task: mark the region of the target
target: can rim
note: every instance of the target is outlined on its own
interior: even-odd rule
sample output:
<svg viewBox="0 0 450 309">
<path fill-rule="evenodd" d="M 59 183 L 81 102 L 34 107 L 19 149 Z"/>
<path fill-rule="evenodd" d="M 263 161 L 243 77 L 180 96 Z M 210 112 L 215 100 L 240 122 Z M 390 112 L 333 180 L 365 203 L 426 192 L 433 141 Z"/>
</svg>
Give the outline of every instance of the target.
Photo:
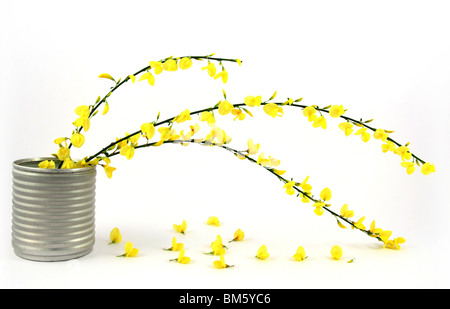
<svg viewBox="0 0 450 309">
<path fill-rule="evenodd" d="M 14 169 L 19 169 L 25 171 L 45 173 L 51 174 L 72 173 L 77 173 L 91 171 L 95 170 L 97 166 L 90 166 L 78 168 L 68 169 L 51 169 L 39 168 L 36 164 L 36 167 L 22 165 L 25 163 L 40 162 L 46 160 L 52 160 L 56 163 L 60 163 L 61 161 L 52 157 L 35 157 L 31 158 L 27 158 L 15 160 L 12 164 Z"/>
</svg>

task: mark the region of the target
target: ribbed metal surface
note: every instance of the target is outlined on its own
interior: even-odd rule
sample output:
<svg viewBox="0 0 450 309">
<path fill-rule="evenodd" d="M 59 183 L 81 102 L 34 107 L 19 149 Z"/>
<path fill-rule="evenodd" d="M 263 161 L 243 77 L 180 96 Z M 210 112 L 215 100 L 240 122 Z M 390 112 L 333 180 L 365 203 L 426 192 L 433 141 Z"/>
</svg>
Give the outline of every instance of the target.
<svg viewBox="0 0 450 309">
<path fill-rule="evenodd" d="M 92 251 L 95 240 L 95 189 L 96 171 L 95 167 L 90 167 L 74 169 L 38 169 L 39 162 L 53 158 L 34 158 L 14 161 L 12 171 L 13 175 L 12 208 L 12 245 L 16 254 L 20 257 L 31 260 L 40 261 L 61 261 L 80 257 Z"/>
</svg>

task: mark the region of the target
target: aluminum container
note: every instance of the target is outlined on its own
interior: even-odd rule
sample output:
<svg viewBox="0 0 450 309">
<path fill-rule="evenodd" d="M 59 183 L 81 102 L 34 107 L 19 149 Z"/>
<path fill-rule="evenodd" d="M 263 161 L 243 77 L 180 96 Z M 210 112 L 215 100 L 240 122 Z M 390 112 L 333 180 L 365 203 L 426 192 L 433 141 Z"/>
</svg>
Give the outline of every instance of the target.
<svg viewBox="0 0 450 309">
<path fill-rule="evenodd" d="M 96 167 L 89 167 L 73 169 L 42 169 L 37 166 L 42 160 L 54 160 L 56 164 L 60 163 L 52 158 L 32 158 L 13 161 L 12 172 L 13 176 L 12 199 L 12 245 L 16 255 L 25 259 L 37 261 L 62 261 L 77 258 L 85 255 L 92 251 L 95 240 L 95 191 Z"/>
</svg>

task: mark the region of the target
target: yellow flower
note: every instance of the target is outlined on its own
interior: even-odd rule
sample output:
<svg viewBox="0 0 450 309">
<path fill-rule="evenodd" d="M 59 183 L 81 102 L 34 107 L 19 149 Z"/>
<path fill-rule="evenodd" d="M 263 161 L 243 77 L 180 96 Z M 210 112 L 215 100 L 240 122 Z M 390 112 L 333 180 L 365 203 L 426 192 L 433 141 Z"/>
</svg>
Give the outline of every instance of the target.
<svg viewBox="0 0 450 309">
<path fill-rule="evenodd" d="M 385 153 L 389 151 L 395 151 L 395 145 L 394 143 L 390 141 L 386 141 L 386 144 L 382 144 L 382 151 Z"/>
<path fill-rule="evenodd" d="M 388 134 L 382 129 L 377 129 L 374 133 L 374 138 L 378 140 L 378 139 L 382 139 L 381 140 L 386 142 L 387 140 Z"/>
<path fill-rule="evenodd" d="M 338 127 L 345 132 L 345 135 L 348 136 L 353 132 L 353 125 L 351 123 L 347 122 L 342 122 Z"/>
<path fill-rule="evenodd" d="M 174 236 L 172 240 L 172 245 L 169 249 L 165 249 L 165 250 L 174 251 L 179 251 L 184 248 L 184 245 L 181 243 L 177 243 L 176 239 Z"/>
<path fill-rule="evenodd" d="M 262 166 L 276 167 L 277 166 L 280 164 L 280 160 L 273 158 L 270 156 L 267 158 L 264 157 L 264 153 L 261 153 L 258 158 L 257 160 L 257 164 L 259 164 Z"/>
<path fill-rule="evenodd" d="M 286 171 L 287 170 L 283 170 L 273 169 L 271 170 L 278 175 L 283 175 Z"/>
<path fill-rule="evenodd" d="M 363 217 L 362 217 L 356 222 L 354 222 L 354 226 L 359 229 L 364 230 L 365 230 L 365 226 L 362 224 L 365 219 L 364 215 Z M 352 225 L 352 229 L 354 228 Z"/>
<path fill-rule="evenodd" d="M 271 116 L 274 118 L 277 116 L 281 117 L 283 114 L 283 108 L 274 103 L 267 103 L 269 104 L 264 105 L 263 109 L 267 115 Z"/>
<path fill-rule="evenodd" d="M 354 134 L 357 135 L 361 135 L 361 139 L 365 142 L 368 142 L 370 139 L 370 135 L 367 131 L 366 133 L 367 128 L 361 128 Z"/>
<path fill-rule="evenodd" d="M 429 163 L 428 161 L 427 163 L 426 163 L 422 166 L 421 171 L 423 175 L 428 175 L 432 173 L 433 172 L 435 172 L 435 167 L 434 165 Z"/>
<path fill-rule="evenodd" d="M 220 102 L 218 109 L 219 114 L 224 115 L 226 115 L 230 113 L 234 107 L 231 103 L 226 100 Z"/>
<path fill-rule="evenodd" d="M 109 79 L 115 81 L 114 79 L 110 74 L 106 73 L 103 73 L 98 76 L 100 78 L 104 78 Z"/>
<path fill-rule="evenodd" d="M 304 107 L 303 114 L 306 118 L 307 117 L 309 122 L 311 122 L 315 120 L 317 118 L 316 114 L 316 110 L 313 106 L 309 106 L 305 108 Z"/>
<path fill-rule="evenodd" d="M 208 62 L 208 65 L 202 68 L 202 70 L 207 70 L 208 74 L 210 77 L 214 77 L 216 74 L 216 69 L 214 63 Z"/>
<path fill-rule="evenodd" d="M 108 165 L 104 165 L 103 167 L 106 174 L 108 178 L 112 178 L 112 173 L 117 169 Z"/>
<path fill-rule="evenodd" d="M 186 121 L 191 120 L 190 111 L 187 109 L 182 112 L 176 117 L 174 118 L 174 122 L 181 123 Z"/>
<path fill-rule="evenodd" d="M 175 230 L 176 231 L 183 234 L 185 233 L 187 226 L 187 224 L 185 220 L 183 220 L 181 225 L 179 225 L 173 224 L 173 227 Z"/>
<path fill-rule="evenodd" d="M 150 73 L 152 72 L 147 72 L 141 75 L 143 76 L 140 77 L 138 81 L 147 80 L 150 85 L 154 86 L 155 82 L 155 77 Z"/>
<path fill-rule="evenodd" d="M 225 254 L 225 247 L 223 244 L 223 243 L 222 239 L 220 235 L 217 235 L 215 241 L 211 243 L 212 254 L 215 255 L 221 255 Z"/>
<path fill-rule="evenodd" d="M 213 263 L 214 267 L 218 268 L 219 269 L 227 268 L 229 267 L 233 267 L 233 265 L 229 265 L 225 263 L 224 255 L 222 255 L 224 254 L 220 255 L 220 260 L 214 261 Z"/>
<path fill-rule="evenodd" d="M 326 188 L 322 190 L 320 194 L 320 198 L 325 201 L 327 201 L 331 199 L 332 195 L 331 190 L 328 188 Z"/>
<path fill-rule="evenodd" d="M 239 227 L 239 229 L 235 231 L 233 240 L 231 241 L 240 241 L 244 239 L 244 233 Z"/>
<path fill-rule="evenodd" d="M 344 109 L 342 105 L 332 105 L 329 111 L 329 115 L 334 118 L 338 118 L 339 117 L 343 114 L 345 113 Z"/>
<path fill-rule="evenodd" d="M 301 245 L 297 250 L 295 255 L 293 257 L 295 260 L 300 261 L 304 260 L 306 257 L 304 248 Z"/>
<path fill-rule="evenodd" d="M 261 105 L 262 97 L 260 96 L 247 96 L 246 98 L 245 96 L 244 102 L 247 106 L 252 107 L 259 106 Z"/>
<path fill-rule="evenodd" d="M 267 247 L 264 245 L 263 245 L 258 249 L 256 257 L 261 260 L 264 260 L 268 258 L 269 256 L 268 252 L 267 251 Z"/>
<path fill-rule="evenodd" d="M 190 262 L 190 258 L 185 256 L 185 249 L 181 249 L 179 253 L 179 255 L 177 259 L 176 259 L 178 263 L 184 264 L 188 264 Z"/>
<path fill-rule="evenodd" d="M 415 169 L 415 164 L 413 162 L 409 162 L 403 161 L 405 162 L 401 162 L 401 166 L 406 168 L 406 171 L 409 176 L 411 174 L 414 173 Z"/>
<path fill-rule="evenodd" d="M 302 202 L 307 203 L 309 203 L 310 200 L 309 199 L 307 196 L 311 194 L 312 186 L 306 183 L 308 182 L 309 176 L 307 176 L 304 180 L 300 185 L 300 186 L 302 190 L 305 194 L 302 194 Z"/>
<path fill-rule="evenodd" d="M 234 120 L 238 119 L 240 120 L 244 120 L 246 116 L 242 111 L 242 110 L 235 108 L 237 109 L 232 109 L 231 113 L 236 116 L 234 119 Z"/>
<path fill-rule="evenodd" d="M 140 128 L 143 135 L 146 139 L 150 139 L 154 136 L 155 132 L 155 128 L 153 123 L 143 123 Z"/>
<path fill-rule="evenodd" d="M 332 259 L 336 260 L 340 260 L 343 254 L 343 250 L 338 246 L 336 245 L 332 247 L 331 252 Z"/>
<path fill-rule="evenodd" d="M 130 75 L 128 76 L 129 78 L 132 82 L 133 84 L 135 81 L 135 76 L 134 75 Z"/>
<path fill-rule="evenodd" d="M 75 112 L 78 116 L 83 117 L 88 117 L 90 112 L 90 107 L 86 105 L 79 105 L 75 110 Z"/>
<path fill-rule="evenodd" d="M 212 225 L 219 226 L 220 224 L 219 219 L 217 217 L 213 216 L 212 216 L 208 218 L 207 223 L 208 225 Z"/>
<path fill-rule="evenodd" d="M 122 236 L 119 229 L 116 227 L 110 232 L 110 236 L 111 244 L 113 243 L 117 243 L 121 242 L 122 238 Z"/>
<path fill-rule="evenodd" d="M 124 254 L 119 256 L 120 257 L 134 257 L 138 254 L 139 250 L 136 248 L 134 248 L 132 243 L 131 242 L 127 242 L 124 247 L 125 248 L 125 252 Z"/>
<path fill-rule="evenodd" d="M 74 147 L 80 148 L 84 143 L 85 141 L 85 136 L 80 133 L 74 133 L 71 138 L 71 143 L 72 143 Z"/>
<path fill-rule="evenodd" d="M 149 64 L 153 69 L 154 67 L 155 73 L 156 75 L 160 74 L 163 71 L 164 67 L 163 69 L 163 64 L 161 62 L 157 61 L 150 61 Z"/>
<path fill-rule="evenodd" d="M 212 112 L 204 111 L 206 112 L 202 112 L 199 116 L 199 121 L 206 121 L 209 126 L 214 127 L 215 123 L 215 118 L 213 113 Z"/>
<path fill-rule="evenodd" d="M 134 157 L 135 149 L 133 145 L 126 145 L 120 149 L 120 155 L 124 156 L 129 160 Z"/>
<path fill-rule="evenodd" d="M 314 212 L 316 215 L 321 216 L 323 215 L 323 208 L 325 205 L 325 203 L 321 202 L 315 202 L 313 206 L 314 208 L 315 206 Z"/>
<path fill-rule="evenodd" d="M 185 69 L 189 69 L 191 67 L 193 62 L 192 62 L 191 58 L 187 57 L 182 58 L 179 62 L 179 65 L 180 69 L 185 70 Z"/>
<path fill-rule="evenodd" d="M 409 148 L 405 146 L 400 146 L 394 150 L 394 153 L 400 156 L 403 161 L 407 161 L 411 159 L 412 155 L 409 151 Z"/>
<path fill-rule="evenodd" d="M 61 169 L 71 169 L 76 167 L 76 165 L 74 161 L 69 158 L 65 158 L 61 167 Z"/>
<path fill-rule="evenodd" d="M 214 76 L 214 80 L 215 79 L 221 78 L 223 82 L 223 83 L 227 83 L 228 77 L 228 73 L 224 68 L 223 70 Z"/>
<path fill-rule="evenodd" d="M 75 109 L 75 113 L 80 117 L 74 121 L 73 124 L 77 127 L 83 126 L 83 127 L 86 132 L 89 130 L 90 126 L 90 121 L 89 117 L 90 111 L 90 107 L 86 105 L 80 105 Z"/>
<path fill-rule="evenodd" d="M 55 167 L 55 162 L 52 160 L 49 161 L 47 160 L 40 162 L 38 165 L 39 168 L 50 169 L 54 169 Z"/>
<path fill-rule="evenodd" d="M 405 243 L 405 239 L 403 237 L 399 237 L 392 240 L 388 240 L 383 246 L 385 249 L 385 247 L 389 249 L 394 249 L 399 250 L 400 248 L 400 244 L 401 244 Z"/>
<path fill-rule="evenodd" d="M 247 149 L 248 154 L 253 155 L 257 154 L 258 151 L 260 147 L 260 145 L 258 144 L 255 145 L 252 139 L 249 139 L 247 143 L 248 147 L 248 151 Z"/>
<path fill-rule="evenodd" d="M 341 207 L 340 212 L 341 217 L 348 218 L 350 218 L 354 216 L 354 211 L 350 210 L 348 210 L 348 206 L 349 205 L 345 204 Z"/>
<path fill-rule="evenodd" d="M 108 102 L 105 101 L 105 106 L 103 110 L 102 115 L 105 115 L 109 110 L 109 106 Z"/>
<path fill-rule="evenodd" d="M 376 228 L 375 225 L 375 220 L 373 220 L 370 226 L 370 230 L 369 228 L 370 233 L 373 233 L 369 236 L 376 237 L 382 233 L 384 231 L 380 228 Z"/>
<path fill-rule="evenodd" d="M 177 71 L 178 67 L 176 60 L 172 59 L 168 59 L 168 60 L 164 62 L 163 67 L 164 70 L 169 71 Z"/>
<path fill-rule="evenodd" d="M 70 157 L 70 149 L 67 147 L 60 147 L 57 152 L 57 156 L 59 160 L 63 161 L 68 158 Z"/>
<path fill-rule="evenodd" d="M 286 193 L 289 195 L 291 195 L 295 194 L 295 191 L 293 187 L 294 187 L 296 183 L 294 182 L 296 181 L 290 181 L 286 183 L 283 188 L 286 189 Z"/>
<path fill-rule="evenodd" d="M 324 129 L 328 128 L 327 127 L 326 119 L 322 116 L 318 117 L 313 121 L 313 127 L 315 128 L 322 127 Z"/>
</svg>

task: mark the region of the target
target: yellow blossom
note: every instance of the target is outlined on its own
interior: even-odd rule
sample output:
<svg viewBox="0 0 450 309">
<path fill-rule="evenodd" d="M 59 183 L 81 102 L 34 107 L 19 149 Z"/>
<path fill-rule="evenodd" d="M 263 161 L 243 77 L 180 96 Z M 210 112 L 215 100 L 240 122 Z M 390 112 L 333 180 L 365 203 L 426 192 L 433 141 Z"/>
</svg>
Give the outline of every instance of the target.
<svg viewBox="0 0 450 309">
<path fill-rule="evenodd" d="M 218 111 L 220 115 L 226 115 L 230 113 L 233 109 L 234 107 L 231 103 L 226 100 L 222 101 L 221 101 L 218 108 Z"/>
<path fill-rule="evenodd" d="M 304 107 L 303 114 L 306 118 L 307 117 L 309 122 L 312 122 L 317 118 L 316 113 L 317 112 L 314 106 L 309 106 L 305 108 Z"/>
<path fill-rule="evenodd" d="M 392 240 L 388 240 L 383 246 L 384 248 L 393 249 L 399 250 L 400 248 L 400 244 L 401 244 L 405 243 L 405 239 L 403 237 L 399 237 Z"/>
<path fill-rule="evenodd" d="M 106 174 L 108 178 L 112 178 L 112 173 L 117 169 L 108 165 L 104 165 L 103 167 Z"/>
<path fill-rule="evenodd" d="M 69 138 L 63 137 L 61 137 L 56 139 L 55 138 L 54 143 L 59 145 L 60 144 L 61 144 Z"/>
<path fill-rule="evenodd" d="M 150 139 L 154 136 L 155 132 L 155 128 L 153 123 L 143 123 L 140 128 L 143 135 L 146 139 Z"/>
<path fill-rule="evenodd" d="M 234 119 L 234 120 L 238 119 L 240 120 L 244 120 L 246 116 L 242 111 L 242 110 L 236 108 L 231 110 L 231 113 L 236 116 Z"/>
<path fill-rule="evenodd" d="M 344 131 L 346 136 L 352 135 L 351 134 L 353 131 L 353 124 L 352 124 L 348 122 L 342 122 L 338 127 L 343 131 Z"/>
<path fill-rule="evenodd" d="M 408 161 L 412 158 L 412 154 L 409 152 L 409 148 L 405 146 L 400 146 L 394 150 L 394 153 L 400 156 L 403 161 Z"/>
<path fill-rule="evenodd" d="M 61 169 L 71 169 L 76 167 L 76 166 L 75 162 L 71 159 L 70 158 L 66 158 L 66 160 L 65 158 L 61 167 Z"/>
<path fill-rule="evenodd" d="M 105 115 L 109 110 L 109 106 L 108 102 L 105 101 L 105 106 L 103 110 L 102 115 Z"/>
<path fill-rule="evenodd" d="M 280 175 L 280 176 L 284 174 L 285 174 L 286 170 L 284 170 L 272 169 L 272 171 L 278 175 Z"/>
<path fill-rule="evenodd" d="M 155 82 L 155 77 L 150 73 L 152 72 L 147 72 L 143 74 L 142 74 L 138 81 L 147 80 L 150 85 L 154 86 Z"/>
<path fill-rule="evenodd" d="M 274 118 L 277 116 L 281 117 L 283 114 L 283 108 L 274 103 L 269 103 L 265 105 L 264 105 L 263 109 L 267 115 L 268 115 Z"/>
<path fill-rule="evenodd" d="M 109 79 L 113 81 L 115 81 L 114 79 L 110 74 L 106 73 L 103 73 L 98 76 L 100 78 L 104 78 Z"/>
<path fill-rule="evenodd" d="M 178 67 L 177 61 L 173 59 L 169 59 L 163 63 L 163 69 L 167 71 L 177 71 Z"/>
<path fill-rule="evenodd" d="M 52 160 L 49 161 L 47 160 L 40 162 L 38 165 L 39 168 L 48 169 L 54 169 L 55 167 L 55 162 Z"/>
<path fill-rule="evenodd" d="M 187 109 L 182 112 L 176 117 L 174 118 L 174 122 L 181 123 L 186 121 L 191 120 L 190 111 Z"/>
<path fill-rule="evenodd" d="M 257 154 L 260 147 L 259 143 L 258 145 L 257 143 L 256 146 L 252 139 L 249 139 L 247 143 L 248 147 L 248 151 L 247 149 L 248 154 L 253 155 Z"/>
<path fill-rule="evenodd" d="M 296 253 L 293 257 L 295 260 L 299 261 L 303 261 L 306 257 L 304 248 L 301 245 L 299 248 L 298 246 Z"/>
<path fill-rule="evenodd" d="M 184 220 L 183 220 L 181 225 L 179 225 L 173 224 L 173 226 L 174 230 L 180 233 L 184 234 L 186 230 L 187 226 L 187 222 Z"/>
<path fill-rule="evenodd" d="M 192 62 L 191 58 L 187 57 L 183 57 L 185 58 L 180 59 L 179 64 L 180 69 L 184 70 L 189 69 L 192 65 L 193 62 Z"/>
<path fill-rule="evenodd" d="M 161 62 L 157 61 L 150 61 L 149 64 L 153 69 L 154 67 L 155 73 L 156 75 L 160 74 L 163 71 L 164 67 L 163 69 L 163 64 Z"/>
<path fill-rule="evenodd" d="M 63 161 L 68 158 L 70 157 L 70 149 L 67 147 L 60 147 L 57 152 L 57 156 L 59 160 Z"/>
<path fill-rule="evenodd" d="M 382 151 L 385 153 L 389 151 L 395 151 L 395 145 L 394 143 L 390 141 L 386 141 L 386 144 L 382 144 Z"/>
<path fill-rule="evenodd" d="M 246 98 L 245 96 L 244 102 L 247 106 L 252 107 L 259 106 L 261 105 L 262 97 L 260 96 L 247 96 Z"/>
<path fill-rule="evenodd" d="M 184 245 L 181 243 L 177 243 L 177 241 L 175 237 L 173 237 L 172 242 L 172 246 L 169 248 L 168 249 L 164 249 L 164 250 L 171 251 L 179 251 L 184 248 Z"/>
<path fill-rule="evenodd" d="M 365 219 L 364 215 L 363 217 L 362 217 L 356 222 L 354 222 L 354 226 L 359 229 L 364 230 L 365 230 L 365 225 L 364 227 L 363 222 Z M 352 229 L 354 228 L 352 225 Z"/>
<path fill-rule="evenodd" d="M 329 188 L 325 188 L 321 191 L 320 196 L 320 198 L 325 201 L 327 201 L 331 199 L 332 195 L 331 190 Z"/>
<path fill-rule="evenodd" d="M 380 139 L 385 142 L 387 141 L 388 135 L 383 129 L 377 129 L 374 133 L 373 135 L 376 140 Z"/>
<path fill-rule="evenodd" d="M 215 63 L 209 62 L 208 61 L 208 65 L 202 68 L 202 70 L 207 70 L 208 74 L 210 77 L 214 77 L 216 74 L 216 68 L 214 64 Z"/>
<path fill-rule="evenodd" d="M 435 167 L 434 165 L 429 163 L 428 161 L 427 163 L 426 163 L 422 166 L 421 171 L 423 175 L 428 175 L 432 173 L 433 172 L 435 172 Z"/>
<path fill-rule="evenodd" d="M 290 181 L 286 183 L 283 188 L 286 189 L 286 193 L 289 195 L 291 195 L 295 194 L 295 191 L 293 187 L 296 185 L 295 181 Z"/>
<path fill-rule="evenodd" d="M 264 153 L 261 153 L 258 158 L 257 160 L 257 164 L 259 164 L 263 166 L 275 167 L 279 165 L 280 164 L 280 160 L 273 158 L 270 156 L 267 158 L 264 157 Z"/>
<path fill-rule="evenodd" d="M 392 231 L 386 230 L 382 230 L 384 231 L 381 231 L 379 235 L 378 235 L 382 241 L 386 244 L 387 241 L 388 243 L 388 240 L 392 234 Z"/>
<path fill-rule="evenodd" d="M 211 243 L 211 247 L 212 251 L 209 253 L 208 254 L 218 255 L 222 255 L 225 254 L 225 248 L 226 248 L 223 244 L 222 237 L 219 235 L 218 234 L 215 241 Z"/>
<path fill-rule="evenodd" d="M 375 237 L 376 237 L 382 233 L 384 231 L 380 228 L 376 228 L 375 225 L 375 220 L 373 220 L 370 226 L 370 229 L 369 230 L 371 234 L 370 236 Z"/>
<path fill-rule="evenodd" d="M 318 117 L 313 121 L 313 127 L 315 128 L 322 127 L 324 129 L 328 128 L 327 127 L 326 119 L 322 116 Z"/>
<path fill-rule="evenodd" d="M 307 196 L 311 194 L 312 186 L 306 183 L 308 182 L 309 176 L 307 176 L 304 180 L 300 185 L 300 186 L 302 190 L 305 194 L 302 194 L 302 202 L 307 203 L 309 203 L 310 200 L 309 199 Z"/>
<path fill-rule="evenodd" d="M 132 82 L 133 84 L 135 81 L 135 76 L 134 75 L 130 75 L 128 76 L 129 78 Z"/>
<path fill-rule="evenodd" d="M 235 231 L 233 240 L 231 241 L 240 241 L 244 239 L 244 233 L 239 227 L 239 229 Z"/>
<path fill-rule="evenodd" d="M 79 133 L 74 133 L 71 138 L 71 142 L 73 146 L 79 148 L 84 144 L 85 140 L 85 138 L 83 134 Z"/>
<path fill-rule="evenodd" d="M 361 139 L 365 142 L 368 142 L 370 139 L 370 135 L 367 131 L 367 128 L 361 128 L 354 134 L 357 135 L 361 135 Z"/>
<path fill-rule="evenodd" d="M 139 250 L 136 248 L 134 248 L 132 243 L 131 242 L 127 242 L 124 247 L 125 248 L 125 252 L 124 254 L 119 256 L 120 257 L 134 257 L 138 254 Z"/>
<path fill-rule="evenodd" d="M 338 118 L 339 117 L 343 114 L 345 113 L 344 109 L 342 105 L 332 105 L 329 111 L 329 115 L 334 118 Z"/>
<path fill-rule="evenodd" d="M 119 229 L 116 227 L 110 232 L 110 236 L 111 244 L 113 243 L 117 243 L 121 242 L 122 238 L 122 236 Z"/>
<path fill-rule="evenodd" d="M 76 127 L 80 127 L 83 126 L 83 127 L 86 132 L 89 130 L 90 126 L 90 121 L 89 117 L 90 111 L 90 107 L 86 105 L 80 105 L 75 109 L 75 113 L 80 117 L 73 122 L 73 123 Z"/>
<path fill-rule="evenodd" d="M 331 252 L 332 259 L 336 260 L 340 260 L 343 254 L 343 250 L 338 246 L 336 245 L 332 247 Z"/>
<path fill-rule="evenodd" d="M 325 203 L 321 202 L 315 202 L 313 206 L 314 208 L 315 206 L 314 211 L 314 213 L 319 216 L 322 216 L 323 214 L 323 208 L 325 205 Z"/>
<path fill-rule="evenodd" d="M 341 217 L 348 218 L 350 218 L 354 216 L 354 211 L 350 210 L 348 210 L 348 206 L 349 205 L 345 204 L 341 207 L 340 212 Z"/>
<path fill-rule="evenodd" d="M 214 80 L 215 79 L 221 78 L 223 82 L 223 83 L 227 83 L 228 77 L 228 73 L 224 68 L 223 70 L 214 76 Z"/>
<path fill-rule="evenodd" d="M 212 225 L 219 226 L 220 224 L 219 219 L 217 217 L 213 216 L 212 216 L 208 218 L 207 223 L 208 225 Z"/>
<path fill-rule="evenodd" d="M 406 171 L 409 176 L 411 174 L 414 173 L 415 169 L 415 164 L 413 162 L 409 162 L 403 161 L 402 163 L 401 161 L 401 166 L 407 169 L 406 170 Z"/>
<path fill-rule="evenodd" d="M 120 150 L 120 155 L 125 156 L 128 160 L 134 157 L 135 149 L 133 145 L 125 145 L 127 146 L 123 146 Z"/>
<path fill-rule="evenodd" d="M 213 113 L 209 111 L 203 111 L 199 116 L 199 121 L 206 121 L 209 126 L 214 127 L 215 125 L 215 118 Z"/>
<path fill-rule="evenodd" d="M 258 249 L 256 257 L 261 260 L 264 260 L 268 258 L 269 256 L 268 252 L 267 251 L 267 247 L 264 245 L 263 245 Z"/>
<path fill-rule="evenodd" d="M 190 258 L 185 256 L 185 249 L 181 249 L 179 253 L 179 255 L 177 259 L 176 260 L 178 263 L 183 264 L 188 264 L 190 262 Z"/>
<path fill-rule="evenodd" d="M 218 268 L 219 269 L 227 268 L 229 267 L 233 267 L 233 265 L 229 265 L 225 263 L 224 255 L 222 255 L 224 254 L 220 255 L 220 259 L 216 261 L 213 262 L 214 267 Z"/>
</svg>

